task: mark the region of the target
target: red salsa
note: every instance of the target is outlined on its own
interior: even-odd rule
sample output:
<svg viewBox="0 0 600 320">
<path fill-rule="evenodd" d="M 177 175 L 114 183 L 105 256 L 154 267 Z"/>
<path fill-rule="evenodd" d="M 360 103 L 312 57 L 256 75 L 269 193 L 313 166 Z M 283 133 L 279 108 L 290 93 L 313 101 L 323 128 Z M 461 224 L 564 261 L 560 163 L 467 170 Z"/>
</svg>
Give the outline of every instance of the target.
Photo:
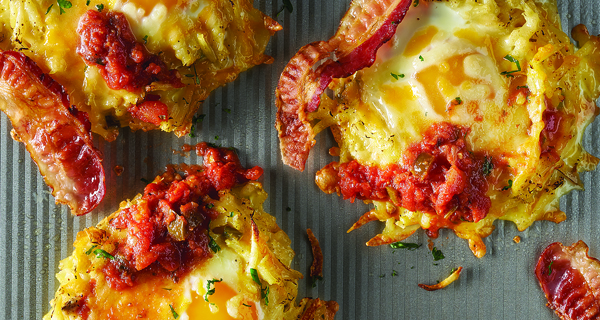
<svg viewBox="0 0 600 320">
<path fill-rule="evenodd" d="M 175 87 L 184 87 L 176 70 L 169 70 L 159 56 L 148 52 L 143 44 L 137 41 L 124 14 L 119 12 L 88 10 L 81 18 L 77 29 L 80 39 L 77 52 L 85 61 L 88 65 L 98 67 L 109 88 L 116 90 L 123 89 L 133 92 L 138 92 L 146 86 L 154 82 L 168 83 Z"/>
<path fill-rule="evenodd" d="M 355 160 L 345 163 L 333 163 L 328 165 L 329 169 L 337 167 L 337 188 L 345 199 L 354 199 L 390 201 L 409 210 L 426 212 L 442 216 L 452 222 L 469 221 L 478 221 L 485 217 L 489 211 L 491 204 L 490 198 L 486 195 L 488 188 L 487 177 L 490 173 L 492 159 L 482 154 L 475 154 L 467 150 L 465 138 L 470 130 L 447 123 L 438 123 L 433 125 L 426 131 L 422 140 L 410 146 L 405 152 L 402 163 L 380 167 L 361 164 Z"/>
<path fill-rule="evenodd" d="M 195 264 L 211 255 L 208 228 L 210 220 L 216 218 L 218 214 L 213 208 L 213 199 L 218 199 L 218 192 L 250 180 L 258 179 L 263 171 L 259 166 L 249 169 L 242 168 L 236 155 L 232 150 L 211 147 L 204 143 L 196 145 L 197 153 L 205 158 L 203 166 L 197 165 L 175 167 L 169 165 L 165 173 L 146 186 L 141 201 L 123 210 L 109 222 L 110 226 L 117 229 L 126 230 L 126 237 L 118 242 L 116 252 L 110 253 L 114 258 L 109 260 L 102 269 L 111 288 L 119 290 L 134 286 L 138 277 L 147 274 L 169 277 L 176 281 L 191 269 Z"/>
</svg>

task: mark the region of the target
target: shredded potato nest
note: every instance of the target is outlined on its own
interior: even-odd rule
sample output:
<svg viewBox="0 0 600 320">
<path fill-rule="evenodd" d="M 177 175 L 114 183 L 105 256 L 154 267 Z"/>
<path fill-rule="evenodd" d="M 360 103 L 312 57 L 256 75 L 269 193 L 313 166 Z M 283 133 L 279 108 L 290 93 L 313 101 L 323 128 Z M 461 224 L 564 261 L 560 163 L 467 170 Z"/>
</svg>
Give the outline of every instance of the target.
<svg viewBox="0 0 600 320">
<path fill-rule="evenodd" d="M 429 126 L 438 122 L 446 122 L 468 128 L 469 132 L 464 138 L 469 152 L 483 154 L 496 162 L 483 170 L 489 187 L 486 194 L 491 201 L 491 208 L 483 219 L 476 221 L 451 221 L 448 217 L 454 212 L 436 213 L 408 210 L 399 205 L 398 191 L 388 188 L 386 200 L 362 199 L 375 207 L 362 216 L 349 231 L 375 220 L 386 222 L 384 230 L 366 243 L 371 246 L 391 243 L 405 239 L 420 228 L 427 229 L 429 235 L 435 237 L 439 228 L 452 229 L 458 236 L 467 240 L 472 251 L 478 257 L 485 256 L 486 248 L 482 239 L 492 233 L 495 219 L 512 220 L 521 232 L 537 220 L 564 221 L 567 215 L 559 209 L 559 198 L 573 189 L 582 189 L 579 172 L 593 170 L 599 160 L 582 149 L 581 141 L 585 130 L 598 113 L 596 102 L 600 94 L 600 39 L 589 34 L 584 26 L 577 26 L 573 31 L 573 38 L 579 43 L 576 49 L 562 29 L 555 1 L 490 1 L 456 0 L 447 2 L 421 1 L 416 10 L 426 11 L 435 6 L 446 6 L 456 17 L 467 22 L 446 39 L 437 36 L 452 33 L 452 29 L 435 28 L 436 35 L 424 42 L 424 35 L 428 29 L 411 30 L 405 21 L 399 24 L 396 37 L 383 46 L 373 67 L 360 70 L 346 78 L 334 79 L 329 86 L 331 93 L 321 95 L 318 109 L 301 117 L 306 110 L 299 109 L 299 121 L 310 125 L 309 137 L 329 127 L 339 147 L 329 150 L 340 159 L 316 173 L 316 184 L 326 193 L 342 193 L 338 165 L 355 161 L 365 166 L 384 168 L 391 164 L 402 163 L 407 148 L 420 140 Z M 441 61 L 452 61 L 447 52 L 456 52 L 464 61 L 465 71 L 492 84 L 490 92 L 461 87 L 455 92 L 453 86 L 438 83 L 440 95 L 450 99 L 445 111 L 422 104 L 424 93 L 414 85 L 428 69 L 420 65 L 446 68 Z M 410 54 L 399 52 L 407 63 L 392 61 L 397 39 L 407 35 L 417 46 L 423 41 L 423 50 Z M 546 117 L 551 113 L 559 123 L 557 134 L 547 141 L 544 129 L 553 125 Z M 482 59 L 469 70 L 465 56 L 470 54 Z M 406 112 L 377 105 L 385 100 Z M 287 87 L 279 87 L 281 97 L 291 93 Z M 278 108 L 284 112 L 288 106 L 278 100 Z M 478 100 L 466 94 L 488 97 Z M 396 66 L 416 68 L 414 72 Z M 402 89 L 397 83 L 411 83 Z M 312 88 L 308 87 L 302 94 L 310 94 Z M 354 19 L 346 14 L 345 19 Z M 294 149 L 286 145 L 281 148 Z"/>
<path fill-rule="evenodd" d="M 44 319 L 81 319 L 75 310 L 84 302 L 91 309 L 87 319 L 104 319 L 112 313 L 114 319 L 132 319 L 140 317 L 150 319 L 172 319 L 174 309 L 182 315 L 182 310 L 189 310 L 192 302 L 190 296 L 190 283 L 207 271 L 195 272 L 215 262 L 219 265 L 231 266 L 238 276 L 238 289 L 227 302 L 227 311 L 234 310 L 237 319 L 256 319 L 247 310 L 260 310 L 259 319 L 332 319 L 338 308 L 337 302 L 305 298 L 296 306 L 298 281 L 303 275 L 290 267 L 294 254 L 288 237 L 277 225 L 274 217 L 263 211 L 262 204 L 268 196 L 259 182 L 249 182 L 229 190 L 221 191 L 212 208 L 220 214 L 210 222 L 209 235 L 221 249 L 193 268 L 188 276 L 176 282 L 168 278 L 157 276 L 147 276 L 133 287 L 122 291 L 111 290 L 102 269 L 109 259 L 89 252 L 93 246 L 111 252 L 115 243 L 127 237 L 124 231 L 113 228 L 109 224 L 120 212 L 134 205 L 143 205 L 144 200 L 139 194 L 133 200 L 122 202 L 119 210 L 103 220 L 95 227 L 88 228 L 78 233 L 73 254 L 60 262 L 60 271 L 57 275 L 60 286 Z M 232 255 L 226 255 L 222 252 L 234 252 L 235 261 L 227 261 Z M 268 287 L 267 300 L 262 294 L 263 286 Z M 251 268 L 256 270 L 257 279 L 253 279 Z M 260 306 L 249 308 L 254 302 Z M 258 280 L 262 283 L 261 288 L 256 284 Z"/>
<path fill-rule="evenodd" d="M 117 137 L 119 127 L 148 130 L 159 128 L 182 136 L 190 132 L 193 116 L 211 91 L 237 78 L 238 74 L 256 65 L 273 62 L 272 58 L 264 54 L 269 38 L 282 27 L 275 21 L 252 6 L 252 0 L 216 1 L 188 1 L 184 3 L 164 5 L 161 1 L 132 1 L 111 0 L 71 1 L 72 7 L 61 7 L 57 1 L 1 0 L 0 5 L 0 49 L 21 51 L 32 59 L 46 72 L 65 87 L 77 109 L 88 113 L 92 124 L 92 131 L 111 141 Z M 159 56 L 169 69 L 177 70 L 184 86 L 177 88 L 157 82 L 149 84 L 139 92 L 109 89 L 96 66 L 88 66 L 76 52 L 79 39 L 77 29 L 79 18 L 88 10 L 121 12 L 125 14 L 138 43 L 142 43 L 149 52 Z M 142 102 L 147 95 L 160 96 L 159 100 L 168 107 L 168 118 L 158 124 L 148 123 L 131 116 L 128 108 Z"/>
</svg>

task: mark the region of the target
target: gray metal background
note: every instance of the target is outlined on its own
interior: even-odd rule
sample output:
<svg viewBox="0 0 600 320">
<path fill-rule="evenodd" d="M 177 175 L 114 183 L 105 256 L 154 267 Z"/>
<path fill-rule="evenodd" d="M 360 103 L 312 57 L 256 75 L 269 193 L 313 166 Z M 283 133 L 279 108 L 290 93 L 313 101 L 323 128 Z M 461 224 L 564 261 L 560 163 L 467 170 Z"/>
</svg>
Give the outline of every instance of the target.
<svg viewBox="0 0 600 320">
<path fill-rule="evenodd" d="M 485 240 L 488 250 L 485 258 L 477 259 L 472 255 L 466 242 L 447 231 L 442 231 L 434 243 L 447 257 L 436 266 L 427 247 L 427 238 L 421 230 L 408 240 L 425 245 L 416 251 L 393 250 L 387 246 L 368 248 L 363 244 L 383 227 L 375 222 L 349 234 L 345 232 L 368 207 L 360 203 L 351 204 L 334 195 L 326 195 L 319 191 L 313 180 L 315 172 L 333 159 L 326 154 L 334 139 L 328 134 L 320 134 L 304 173 L 297 172 L 281 164 L 275 122 L 274 90 L 280 74 L 288 60 L 303 44 L 332 37 L 350 0 L 291 0 L 295 11 L 282 13 L 277 19 L 285 29 L 272 37 L 267 53 L 275 57 L 275 64 L 259 66 L 241 75 L 236 81 L 214 92 L 204 104 L 205 118 L 198 137 L 177 139 L 174 135 L 161 132 L 133 132 L 124 128 L 115 142 L 107 143 L 95 136 L 97 145 L 104 155 L 104 165 L 107 175 L 107 196 L 95 213 L 82 217 L 73 217 L 66 206 L 56 206 L 37 168 L 23 146 L 10 138 L 11 124 L 3 113 L 0 120 L 0 319 L 39 319 L 47 310 L 58 284 L 55 278 L 59 261 L 71 254 L 73 241 L 77 232 L 92 225 L 117 208 L 119 202 L 143 190 L 142 178 L 151 179 L 170 163 L 196 163 L 199 159 L 195 155 L 183 156 L 171 153 L 183 145 L 206 141 L 237 148 L 243 166 L 260 165 L 266 170 L 261 180 L 269 195 L 264 209 L 276 216 L 279 224 L 291 238 L 297 256 L 293 266 L 307 276 L 312 257 L 305 231 L 310 226 L 322 244 L 324 255 L 324 280 L 311 289 L 308 279 L 301 281 L 299 296 L 310 296 L 336 300 L 340 305 L 337 319 L 551 319 L 556 318 L 545 305 L 545 300 L 532 272 L 539 253 L 551 242 L 560 241 L 570 244 L 582 238 L 591 248 L 591 255 L 600 257 L 599 219 L 600 209 L 600 172 L 584 173 L 585 191 L 575 191 L 561 200 L 561 208 L 567 212 L 568 220 L 558 225 L 550 222 L 538 222 L 523 233 L 518 232 L 512 223 L 497 221 L 495 232 Z M 564 31 L 584 22 L 593 34 L 599 34 L 600 0 L 558 0 Z M 460 279 L 444 290 L 427 292 L 417 287 L 418 283 L 434 283 L 448 275 L 451 269 L 458 266 L 466 267 Z M 600 128 L 597 120 L 587 131 L 584 145 L 593 155 L 600 156 L 599 143 Z M 255 0 L 255 6 L 274 17 L 283 5 L 282 1 Z M 124 166 L 125 170 L 120 177 L 113 172 L 114 165 Z M 519 245 L 511 240 L 517 234 L 523 239 Z"/>
</svg>

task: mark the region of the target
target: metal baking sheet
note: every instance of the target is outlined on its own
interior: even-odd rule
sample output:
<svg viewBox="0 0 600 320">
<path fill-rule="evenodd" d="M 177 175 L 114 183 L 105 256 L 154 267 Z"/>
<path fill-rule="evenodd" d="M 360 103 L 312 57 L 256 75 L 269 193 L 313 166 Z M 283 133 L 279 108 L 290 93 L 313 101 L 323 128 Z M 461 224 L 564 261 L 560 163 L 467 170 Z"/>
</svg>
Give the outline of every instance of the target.
<svg viewBox="0 0 600 320">
<path fill-rule="evenodd" d="M 237 149 L 242 165 L 263 167 L 266 171 L 261 179 L 269 195 L 264 208 L 276 217 L 279 224 L 290 236 L 296 255 L 294 267 L 307 276 L 312 257 L 305 230 L 310 227 L 321 242 L 324 254 L 324 280 L 311 287 L 308 279 L 300 282 L 299 297 L 308 296 L 337 301 L 341 305 L 336 319 L 558 319 L 549 309 L 533 273 L 536 258 L 549 243 L 559 241 L 569 244 L 581 239 L 589 244 L 591 256 L 600 257 L 600 204 L 600 171 L 582 174 L 586 191 L 576 191 L 561 199 L 561 207 L 569 217 L 564 223 L 538 222 L 524 232 L 518 232 L 512 223 L 497 220 L 495 233 L 484 240 L 489 252 L 481 259 L 474 258 L 465 241 L 446 231 L 441 231 L 434 244 L 442 250 L 446 258 L 434 265 L 424 232 L 418 231 L 408 240 L 425 245 L 416 251 L 394 250 L 388 246 L 366 247 L 365 242 L 383 228 L 380 223 L 372 223 L 349 234 L 345 232 L 368 207 L 361 203 L 352 204 L 334 195 L 324 195 L 314 184 L 314 173 L 332 160 L 327 151 L 334 141 L 328 133 L 319 135 L 305 172 L 298 172 L 281 164 L 275 122 L 274 91 L 280 74 L 288 60 L 303 44 L 332 37 L 351 0 L 292 0 L 293 12 L 284 11 L 276 18 L 285 29 L 273 37 L 267 50 L 275 59 L 274 64 L 259 66 L 242 74 L 236 81 L 215 91 L 206 101 L 202 112 L 206 115 L 197 138 L 177 138 L 171 134 L 160 132 L 133 132 L 123 128 L 116 142 L 106 143 L 96 136 L 96 145 L 104 154 L 104 165 L 107 175 L 107 196 L 94 213 L 81 217 L 73 217 L 66 206 L 57 206 L 38 170 L 23 145 L 10 138 L 11 124 L 3 113 L 0 118 L 0 273 L 0 319 L 39 319 L 47 312 L 58 283 L 55 277 L 59 261 L 71 254 L 73 241 L 77 232 L 96 223 L 117 208 L 119 202 L 143 190 L 142 178 L 151 179 L 170 163 L 197 163 L 198 156 L 172 153 L 183 145 L 206 141 Z M 600 0 L 558 0 L 564 31 L 584 22 L 593 34 L 599 34 Z M 434 283 L 448 275 L 451 269 L 458 266 L 465 268 L 459 280 L 444 290 L 429 293 L 417 287 L 417 283 Z M 584 141 L 585 149 L 600 157 L 600 129 L 597 121 L 587 129 Z M 274 18 L 283 5 L 283 0 L 267 1 L 256 0 L 254 5 Z M 117 165 L 124 167 L 123 175 L 118 176 L 113 169 Z M 523 239 L 518 245 L 512 240 L 517 234 Z"/>
</svg>

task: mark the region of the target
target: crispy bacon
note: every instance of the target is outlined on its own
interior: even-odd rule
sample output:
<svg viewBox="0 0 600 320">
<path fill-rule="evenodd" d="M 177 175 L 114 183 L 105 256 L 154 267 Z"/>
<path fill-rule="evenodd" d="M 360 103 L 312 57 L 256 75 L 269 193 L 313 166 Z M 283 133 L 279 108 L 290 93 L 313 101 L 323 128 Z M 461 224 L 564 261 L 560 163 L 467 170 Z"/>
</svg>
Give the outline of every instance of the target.
<svg viewBox="0 0 600 320">
<path fill-rule="evenodd" d="M 314 133 L 305 113 L 314 112 L 318 107 L 321 95 L 334 78 L 344 78 L 374 63 L 377 51 L 382 45 L 392 38 L 396 31 L 397 24 L 402 21 L 412 2 L 411 0 L 354 0 L 342 21 L 336 35 L 327 41 L 314 42 L 301 48 L 284 69 L 276 91 L 276 103 L 278 108 L 276 127 L 278 131 L 283 162 L 296 169 L 303 171 L 310 150 L 314 144 Z M 314 71 L 313 67 L 321 60 L 325 61 Z M 336 60 L 330 57 L 332 53 L 336 55 Z"/>
<path fill-rule="evenodd" d="M 0 52 L 0 94 L 6 102 L 0 107 L 8 116 L 14 127 L 13 131 L 26 146 L 46 182 L 52 189 L 57 202 L 67 204 L 75 215 L 81 215 L 93 210 L 105 196 L 105 177 L 100 154 L 93 146 L 89 120 L 86 113 L 70 106 L 69 97 L 62 86 L 45 73 L 29 58 L 22 53 L 11 51 Z"/>
<path fill-rule="evenodd" d="M 577 319 L 581 320 L 600 318 L 600 261 L 587 255 L 588 246 L 581 240 L 569 247 L 565 247 L 559 242 L 550 244 L 542 253 L 537 263 L 535 273 L 548 301 L 547 306 L 554 310 L 559 317 L 564 320 Z"/>
</svg>

